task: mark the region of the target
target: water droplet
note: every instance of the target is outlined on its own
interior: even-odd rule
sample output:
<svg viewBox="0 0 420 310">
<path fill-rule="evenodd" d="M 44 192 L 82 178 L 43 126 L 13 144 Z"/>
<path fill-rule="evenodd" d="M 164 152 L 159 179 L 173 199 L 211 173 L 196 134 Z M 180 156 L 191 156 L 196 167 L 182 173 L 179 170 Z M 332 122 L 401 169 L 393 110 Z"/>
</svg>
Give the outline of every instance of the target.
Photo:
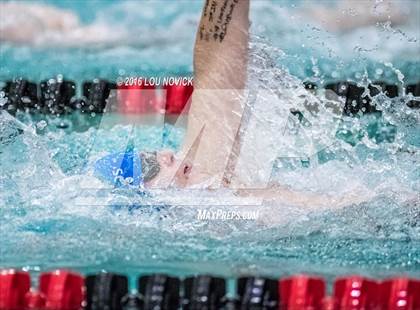
<svg viewBox="0 0 420 310">
<path fill-rule="evenodd" d="M 37 129 L 42 130 L 47 126 L 47 122 L 44 120 L 39 121 L 36 125 Z"/>
</svg>

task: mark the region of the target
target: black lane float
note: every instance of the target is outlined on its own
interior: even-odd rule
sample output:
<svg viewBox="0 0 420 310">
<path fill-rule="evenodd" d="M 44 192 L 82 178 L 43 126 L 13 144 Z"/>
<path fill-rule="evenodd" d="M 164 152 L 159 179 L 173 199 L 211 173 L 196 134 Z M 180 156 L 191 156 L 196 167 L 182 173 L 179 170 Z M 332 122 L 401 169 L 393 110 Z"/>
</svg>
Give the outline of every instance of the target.
<svg viewBox="0 0 420 310">
<path fill-rule="evenodd" d="M 46 114 L 61 115 L 77 111 L 99 114 L 106 112 L 124 111 L 124 107 L 119 107 L 117 92 L 112 90 L 126 90 L 126 88 L 119 88 L 115 83 L 102 79 L 96 79 L 81 83 L 81 94 L 77 96 L 77 85 L 74 81 L 66 80 L 60 76 L 42 82 L 38 85 L 23 78 L 18 78 L 5 82 L 2 89 L 4 98 L 0 98 L 3 102 L 1 107 L 13 115 L 19 110 Z M 333 99 L 336 94 L 344 103 L 344 115 L 354 115 L 358 113 L 371 113 L 377 111 L 371 100 L 372 97 L 383 94 L 389 98 L 393 99 L 399 96 L 405 96 L 420 97 L 420 83 L 407 85 L 403 89 L 394 84 L 388 84 L 382 81 L 372 82 L 366 89 L 352 82 L 344 81 L 325 84 L 326 98 Z M 178 85 L 164 88 L 167 93 L 164 107 L 165 113 L 180 114 L 187 103 L 192 91 L 191 86 L 182 87 Z M 303 82 L 304 87 L 313 93 L 322 90 L 317 84 L 310 82 Z M 420 101 L 412 99 L 406 104 L 412 108 L 419 108 Z M 148 98 L 148 101 L 155 101 L 156 107 L 155 112 L 161 110 L 159 98 Z M 144 108 L 133 109 L 139 113 L 154 112 L 151 107 Z M 147 96 L 157 96 L 155 92 L 147 93 Z M 138 99 L 139 104 L 144 104 L 144 100 Z M 137 95 L 142 96 L 141 91 Z"/>
</svg>

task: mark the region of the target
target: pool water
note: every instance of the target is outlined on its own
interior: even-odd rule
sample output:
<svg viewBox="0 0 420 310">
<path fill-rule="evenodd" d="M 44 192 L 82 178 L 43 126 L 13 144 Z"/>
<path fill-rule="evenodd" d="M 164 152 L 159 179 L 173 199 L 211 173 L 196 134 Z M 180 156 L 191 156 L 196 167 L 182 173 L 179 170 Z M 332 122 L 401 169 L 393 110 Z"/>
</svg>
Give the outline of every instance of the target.
<svg viewBox="0 0 420 310">
<path fill-rule="evenodd" d="M 275 171 L 278 181 L 294 190 L 337 195 L 352 193 L 366 199 L 339 209 L 334 208 L 308 212 L 291 205 L 269 205 L 270 212 L 282 220 L 277 225 L 256 221 L 198 221 L 195 209 L 164 202 L 174 198 L 194 200 L 199 204 L 202 197 L 230 199 L 231 193 L 224 191 L 193 193 L 172 189 L 150 197 L 131 190 L 118 189 L 103 191 L 95 188 L 99 181 L 92 175 L 90 167 L 102 154 L 124 148 L 128 135 L 140 147 L 151 150 L 178 149 L 185 132 L 184 128 L 148 124 L 101 126 L 100 116 L 74 114 L 60 117 L 20 113 L 14 118 L 3 112 L 0 116 L 0 266 L 24 267 L 35 272 L 56 267 L 67 267 L 81 271 L 111 270 L 134 275 L 146 272 L 168 272 L 173 274 L 212 273 L 231 277 L 246 274 L 276 276 L 304 272 L 323 275 L 329 279 L 341 274 L 360 273 L 380 278 L 393 274 L 420 276 L 419 110 L 407 108 L 408 96 L 391 99 L 379 95 L 373 100 L 382 113 L 343 118 L 329 146 L 306 159 L 278 158 Z M 365 27 L 339 35 L 324 31 L 297 14 L 305 3 L 288 1 L 255 1 L 252 5 L 252 34 L 249 89 L 275 89 L 285 93 L 294 101 L 303 90 L 302 81 L 311 80 L 322 85 L 333 80 L 351 80 L 366 85 L 371 81 L 382 80 L 403 86 L 420 80 L 419 35 L 416 23 L 394 28 L 381 25 Z M 193 41 L 201 5 L 198 1 L 164 2 L 165 10 L 161 10 L 162 2 L 126 1 L 91 1 L 83 5 L 78 1 L 42 1 L 75 11 L 83 23 L 104 24 L 130 39 L 90 46 L 18 46 L 1 42 L 0 81 L 20 76 L 37 81 L 59 74 L 79 82 L 98 77 L 114 80 L 120 76 L 189 75 L 191 71 Z M 407 6 L 418 11 L 420 6 L 407 1 Z M 155 206 L 166 205 L 159 212 Z"/>
</svg>

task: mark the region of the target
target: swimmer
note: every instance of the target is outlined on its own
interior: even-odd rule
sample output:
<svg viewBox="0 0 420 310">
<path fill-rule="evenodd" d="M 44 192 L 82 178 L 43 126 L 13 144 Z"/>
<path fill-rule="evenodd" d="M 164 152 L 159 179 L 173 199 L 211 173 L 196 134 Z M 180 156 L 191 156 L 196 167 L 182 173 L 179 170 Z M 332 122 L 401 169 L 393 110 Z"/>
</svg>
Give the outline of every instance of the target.
<svg viewBox="0 0 420 310">
<path fill-rule="evenodd" d="M 238 173 L 236 167 L 242 155 L 242 138 L 238 130 L 247 125 L 244 106 L 247 76 L 249 29 L 249 0 L 212 0 L 205 3 L 197 31 L 194 52 L 194 90 L 188 116 L 187 132 L 182 147 L 177 154 L 167 151 L 146 154 L 131 150 L 126 153 L 111 154 L 97 162 L 97 173 L 106 179 L 115 181 L 115 171 L 119 169 L 120 175 L 131 180 L 134 185 L 140 184 L 149 189 L 160 189 L 170 187 L 189 189 L 196 188 L 214 190 L 220 188 L 230 189 L 240 197 L 256 197 L 266 201 L 296 205 L 308 209 L 323 207 L 337 207 L 356 203 L 368 196 L 360 192 L 344 197 L 330 197 L 312 193 L 295 192 L 268 179 L 265 184 L 252 187 L 244 186 L 249 180 L 242 179 L 243 173 Z M 259 167 L 253 167 L 254 174 L 259 171 Z M 135 159 L 131 161 L 126 161 L 127 156 Z"/>
<path fill-rule="evenodd" d="M 305 209 L 339 207 L 369 199 L 370 192 L 358 191 L 344 197 L 332 197 L 315 193 L 293 191 L 269 179 L 250 187 L 246 174 L 236 167 L 245 154 L 243 136 L 239 133 L 247 127 L 247 114 L 245 110 L 249 33 L 249 0 L 211 0 L 205 2 L 197 32 L 194 53 L 194 91 L 188 117 L 188 125 L 184 143 L 177 154 L 167 151 L 152 153 L 130 150 L 106 156 L 96 162 L 96 172 L 99 177 L 114 183 L 116 179 L 121 185 L 125 182 L 150 189 L 160 189 L 169 187 L 184 188 L 206 188 L 210 190 L 226 187 L 240 197 L 258 197 L 265 201 L 294 205 Z M 76 17 L 70 13 L 57 9 L 44 13 L 45 6 L 37 4 L 7 2 L 1 4 L 0 39 L 21 43 L 36 42 L 37 34 L 53 33 L 66 34 L 88 29 L 81 25 Z M 32 21 L 33 26 L 25 27 L 21 34 L 12 18 L 5 20 L 2 16 L 12 16 L 18 12 Z M 258 174 L 261 167 L 252 165 L 245 171 L 250 171 L 251 177 Z M 89 34 L 83 42 L 91 40 Z M 260 149 L 260 153 L 264 153 L 268 150 Z M 264 160 L 258 163 L 264 165 Z"/>
</svg>

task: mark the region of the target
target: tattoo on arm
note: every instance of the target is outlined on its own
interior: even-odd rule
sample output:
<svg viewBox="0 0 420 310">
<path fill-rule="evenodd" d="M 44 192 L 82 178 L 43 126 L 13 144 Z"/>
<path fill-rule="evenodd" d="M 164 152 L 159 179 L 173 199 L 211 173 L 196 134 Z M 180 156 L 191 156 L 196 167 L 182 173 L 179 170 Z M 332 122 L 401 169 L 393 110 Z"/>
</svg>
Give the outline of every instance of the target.
<svg viewBox="0 0 420 310">
<path fill-rule="evenodd" d="M 225 0 L 220 7 L 217 0 L 206 0 L 203 13 L 203 22 L 199 29 L 199 36 L 200 40 L 203 40 L 208 42 L 212 40 L 216 42 L 223 42 L 228 30 L 228 27 L 232 19 L 232 17 L 235 7 L 240 0 Z"/>
<path fill-rule="evenodd" d="M 209 0 L 206 0 L 203 13 L 203 17 L 207 17 L 207 12 L 209 4 Z"/>
</svg>

